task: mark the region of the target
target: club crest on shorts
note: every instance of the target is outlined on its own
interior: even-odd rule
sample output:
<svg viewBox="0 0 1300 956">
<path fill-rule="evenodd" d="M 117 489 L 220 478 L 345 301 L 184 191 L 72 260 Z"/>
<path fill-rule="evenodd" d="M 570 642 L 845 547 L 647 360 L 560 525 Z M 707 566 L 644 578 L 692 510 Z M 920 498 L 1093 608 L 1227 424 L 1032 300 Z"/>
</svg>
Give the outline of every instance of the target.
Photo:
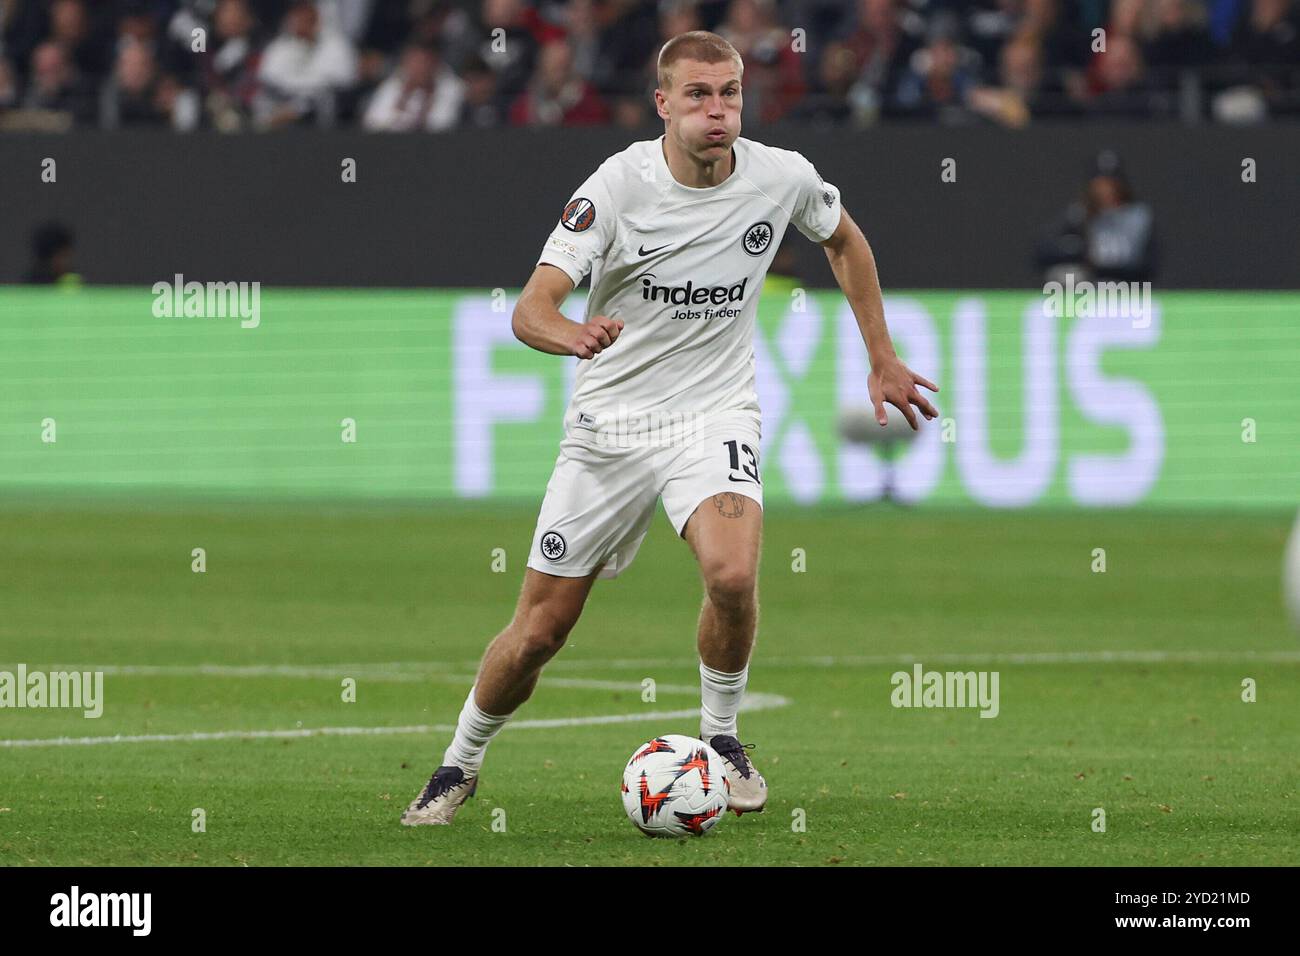
<svg viewBox="0 0 1300 956">
<path fill-rule="evenodd" d="M 595 221 L 595 211 L 594 202 L 581 196 L 570 201 L 564 209 L 560 222 L 567 229 L 574 232 L 581 232 L 587 230 Z"/>
<path fill-rule="evenodd" d="M 766 251 L 773 237 L 773 229 L 770 223 L 766 221 L 761 221 L 750 226 L 742 238 L 742 246 L 747 253 L 753 256 L 761 255 Z"/>
<path fill-rule="evenodd" d="M 567 550 L 565 539 L 558 532 L 548 531 L 540 538 L 540 549 L 544 557 L 552 561 L 557 561 L 563 558 Z"/>
</svg>

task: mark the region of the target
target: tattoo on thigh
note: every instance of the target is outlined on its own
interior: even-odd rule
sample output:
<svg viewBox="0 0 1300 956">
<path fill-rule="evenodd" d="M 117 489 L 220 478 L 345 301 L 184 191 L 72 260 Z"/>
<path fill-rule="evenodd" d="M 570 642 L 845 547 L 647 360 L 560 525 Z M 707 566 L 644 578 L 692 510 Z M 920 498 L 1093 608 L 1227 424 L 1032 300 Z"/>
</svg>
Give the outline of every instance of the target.
<svg viewBox="0 0 1300 956">
<path fill-rule="evenodd" d="M 737 518 L 744 515 L 744 496 L 731 492 L 726 493 L 718 494 L 713 497 L 713 502 L 720 515 L 726 518 Z"/>
</svg>

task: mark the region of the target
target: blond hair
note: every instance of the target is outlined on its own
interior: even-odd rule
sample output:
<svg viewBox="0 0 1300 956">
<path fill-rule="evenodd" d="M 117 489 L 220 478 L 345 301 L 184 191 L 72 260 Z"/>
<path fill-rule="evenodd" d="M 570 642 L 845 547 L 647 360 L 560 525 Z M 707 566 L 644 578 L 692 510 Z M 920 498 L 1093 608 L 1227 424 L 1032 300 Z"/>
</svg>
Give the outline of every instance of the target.
<svg viewBox="0 0 1300 956">
<path fill-rule="evenodd" d="M 687 59 L 707 63 L 717 63 L 730 60 L 735 64 L 739 74 L 743 75 L 744 64 L 740 54 L 725 38 L 709 31 L 697 30 L 681 34 L 668 41 L 661 49 L 657 63 L 657 81 L 660 89 L 667 91 L 671 89 L 673 80 L 672 69 L 678 61 Z"/>
</svg>

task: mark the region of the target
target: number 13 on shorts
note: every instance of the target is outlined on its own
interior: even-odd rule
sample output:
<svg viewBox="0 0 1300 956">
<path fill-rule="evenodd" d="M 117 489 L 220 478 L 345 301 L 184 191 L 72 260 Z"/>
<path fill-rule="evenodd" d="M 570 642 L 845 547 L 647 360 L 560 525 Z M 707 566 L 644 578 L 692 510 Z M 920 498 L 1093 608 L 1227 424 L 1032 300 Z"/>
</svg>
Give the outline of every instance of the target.
<svg viewBox="0 0 1300 956">
<path fill-rule="evenodd" d="M 749 444 L 735 440 L 730 440 L 722 442 L 728 452 L 731 472 L 730 480 L 737 482 L 750 482 L 761 485 L 757 453 Z"/>
</svg>

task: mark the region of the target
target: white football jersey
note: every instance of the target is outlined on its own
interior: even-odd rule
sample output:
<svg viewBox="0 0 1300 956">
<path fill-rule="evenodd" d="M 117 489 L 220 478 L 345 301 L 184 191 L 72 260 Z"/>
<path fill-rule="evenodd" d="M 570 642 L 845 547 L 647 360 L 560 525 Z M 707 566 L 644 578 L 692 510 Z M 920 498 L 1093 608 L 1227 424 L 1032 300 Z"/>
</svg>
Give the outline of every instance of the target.
<svg viewBox="0 0 1300 956">
<path fill-rule="evenodd" d="M 671 175 L 660 138 L 635 143 L 606 160 L 571 196 L 538 261 L 563 269 L 577 286 L 590 270 L 592 278 L 585 317 L 604 315 L 624 321 L 618 341 L 591 360 L 580 362 L 566 417 L 566 430 L 577 424 L 603 432 L 615 421 L 650 417 L 758 411 L 753 341 L 758 301 L 765 275 L 790 222 L 812 241 L 824 241 L 834 233 L 841 216 L 839 189 L 821 179 L 812 164 L 799 153 L 739 137 L 734 144 L 735 169 L 720 185 L 702 188 L 684 186 Z"/>
</svg>

